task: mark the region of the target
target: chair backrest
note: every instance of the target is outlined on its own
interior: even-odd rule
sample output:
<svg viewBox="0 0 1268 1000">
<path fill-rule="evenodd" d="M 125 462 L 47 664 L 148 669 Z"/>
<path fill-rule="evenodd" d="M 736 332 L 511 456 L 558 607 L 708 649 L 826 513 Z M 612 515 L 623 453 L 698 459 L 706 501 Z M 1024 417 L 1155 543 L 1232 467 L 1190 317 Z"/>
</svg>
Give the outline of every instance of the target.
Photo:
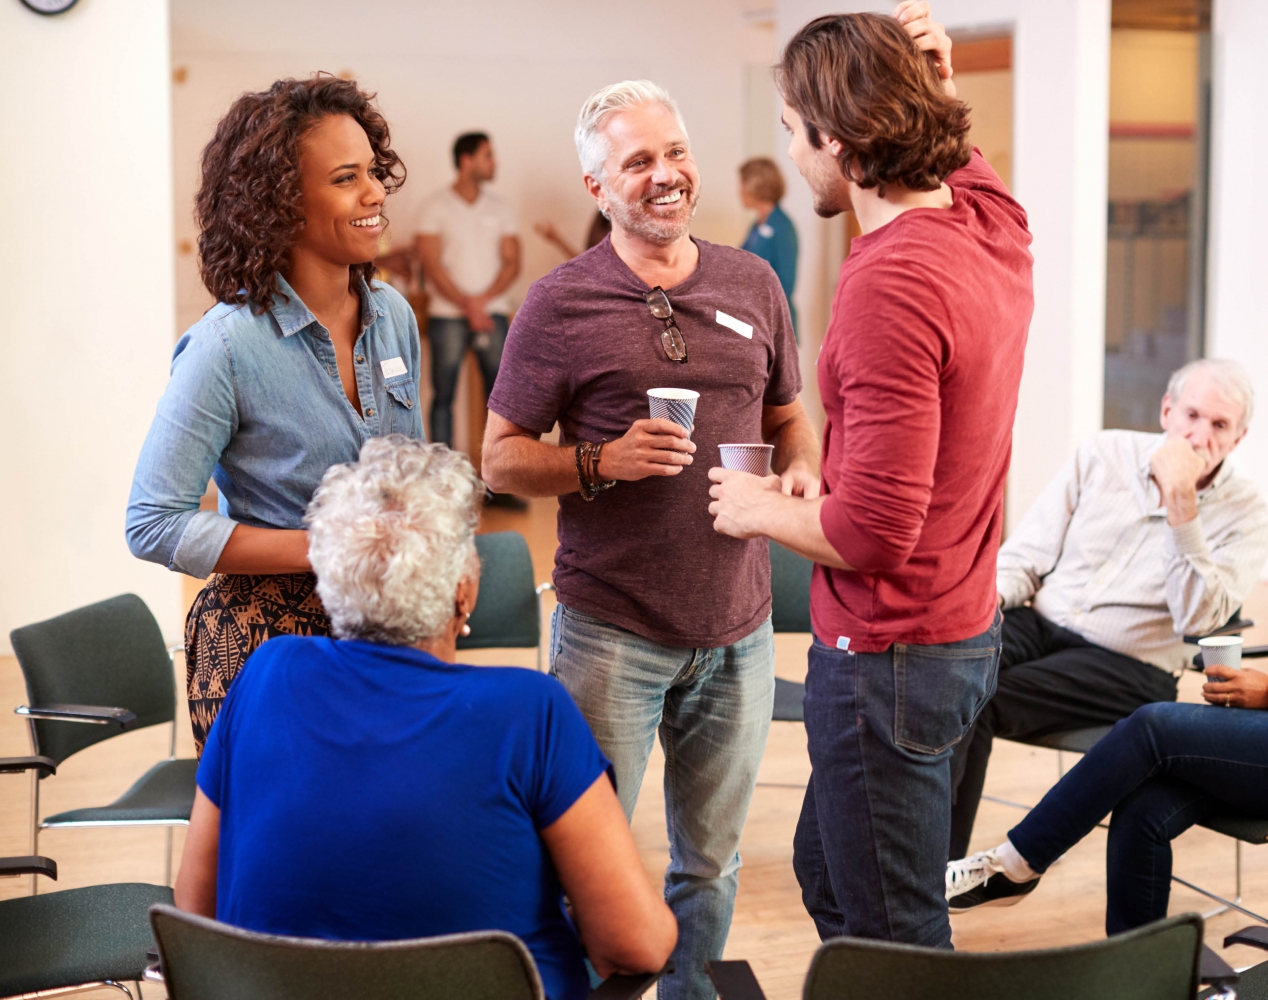
<svg viewBox="0 0 1268 1000">
<path fill-rule="evenodd" d="M 173 665 L 158 625 L 145 603 L 135 594 L 125 594 L 12 630 L 9 637 L 23 673 L 30 705 L 75 704 L 125 708 L 136 714 L 135 729 L 174 721 L 176 694 Z M 59 763 L 76 752 L 120 733 L 116 726 L 41 720 L 34 722 L 38 753 Z"/>
<path fill-rule="evenodd" d="M 804 989 L 804 1000 L 874 1000 L 878 997 L 905 1000 L 1068 1000 L 1185 1000 L 1196 995 L 1203 930 L 1202 919 L 1195 914 L 1183 914 L 1092 943 L 1056 949 L 1009 952 L 970 953 L 843 937 L 824 942 L 813 958 Z"/>
<path fill-rule="evenodd" d="M 458 640 L 457 649 L 537 647 L 540 639 L 539 603 L 535 587 L 531 557 L 526 540 L 517 532 L 500 532 L 476 536 L 476 545 L 482 568 L 477 604 L 468 622 L 472 633 Z"/>
<path fill-rule="evenodd" d="M 249 997 L 255 1000 L 339 1000 L 354 996 L 360 1000 L 543 1000 L 542 983 L 530 953 L 520 940 L 507 932 L 487 931 L 411 940 L 375 942 L 347 942 L 254 933 L 158 904 L 150 909 L 151 923 L 158 946 L 167 993 L 171 1000 L 222 1000 L 227 997 Z"/>
<path fill-rule="evenodd" d="M 810 603 L 810 583 L 813 567 L 811 561 L 772 541 L 769 543 L 770 553 L 772 601 L 772 627 L 775 632 L 811 632 Z"/>
</svg>

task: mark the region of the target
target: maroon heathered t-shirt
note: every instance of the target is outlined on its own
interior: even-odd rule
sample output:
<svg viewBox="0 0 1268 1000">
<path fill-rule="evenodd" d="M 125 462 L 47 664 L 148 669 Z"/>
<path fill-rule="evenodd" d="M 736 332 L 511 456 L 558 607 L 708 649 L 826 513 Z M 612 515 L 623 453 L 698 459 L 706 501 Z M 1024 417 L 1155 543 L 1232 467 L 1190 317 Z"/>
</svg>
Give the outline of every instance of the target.
<svg viewBox="0 0 1268 1000">
<path fill-rule="evenodd" d="M 560 497 L 554 582 L 561 603 L 665 645 L 688 647 L 726 646 L 750 634 L 767 616 L 771 605 L 767 540 L 740 541 L 714 532 L 707 471 L 720 463 L 718 443 L 760 443 L 763 405 L 784 406 L 796 400 L 801 387 L 795 343 L 785 298 L 775 274 L 765 262 L 748 252 L 695 240 L 701 254 L 696 271 L 666 292 L 688 349 L 688 364 L 669 361 L 661 344 L 662 322 L 652 316 L 644 298 L 650 288 L 623 263 L 608 239 L 534 283 L 510 328 L 489 408 L 517 425 L 545 434 L 559 420 L 563 444 L 621 438 L 635 420 L 649 417 L 647 390 L 661 386 L 699 391 L 693 439 L 697 447 L 693 463 L 676 476 L 621 482 L 588 503 L 576 492 Z M 751 326 L 751 337 L 734 330 L 735 325 Z"/>
</svg>

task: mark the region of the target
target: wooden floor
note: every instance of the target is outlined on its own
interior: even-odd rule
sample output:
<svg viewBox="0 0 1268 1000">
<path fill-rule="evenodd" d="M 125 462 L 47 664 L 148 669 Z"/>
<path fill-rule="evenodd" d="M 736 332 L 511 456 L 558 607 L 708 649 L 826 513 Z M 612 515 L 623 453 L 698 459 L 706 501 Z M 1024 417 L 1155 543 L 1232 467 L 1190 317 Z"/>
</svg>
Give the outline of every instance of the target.
<svg viewBox="0 0 1268 1000">
<path fill-rule="evenodd" d="M 800 998 L 803 975 L 819 940 L 804 911 L 791 867 L 792 837 L 809 771 L 804 730 L 800 724 L 774 723 L 741 848 L 743 867 L 727 957 L 750 959 L 770 1000 Z M 1005 950 L 1064 945 L 1103 937 L 1105 832 L 1098 829 L 1047 874 L 1036 891 L 1017 907 L 979 911 L 952 917 L 955 945 L 962 950 Z M 43 835 L 39 850 L 59 861 L 59 888 L 115 881 L 162 881 L 163 835 L 159 831 L 66 830 Z M 78 804 L 103 803 L 122 793 L 143 770 L 166 753 L 167 731 L 152 729 L 123 735 L 71 758 L 42 786 L 44 815 Z M 997 742 L 986 783 L 986 795 L 1017 803 L 1035 803 L 1059 776 L 1056 752 Z M 1175 842 L 1176 872 L 1194 882 L 1231 895 L 1234 875 L 1234 846 L 1230 839 L 1195 829 Z M 648 876 L 658 883 L 667 860 L 662 793 L 663 759 L 657 751 L 651 762 L 633 825 Z M 555 502 L 534 500 L 528 513 L 489 511 L 484 530 L 519 530 L 529 539 L 538 580 L 548 580 L 555 546 Z M 28 779 L 0 775 L 0 855 L 27 854 Z M 26 699 L 16 661 L 0 657 L 0 756 L 29 753 L 25 728 L 8 710 Z M 1268 848 L 1244 849 L 1244 905 L 1260 913 L 1268 913 Z M 978 818 L 974 850 L 998 844 L 1022 813 L 1017 809 L 985 800 Z M 808 636 L 778 636 L 777 675 L 788 679 L 803 680 Z M 1251 921 L 1237 914 L 1223 914 L 1208 922 L 1207 941 L 1218 949 L 1225 935 Z M 467 662 L 533 665 L 532 650 L 464 655 Z M 1172 896 L 1172 913 L 1208 909 L 1201 896 L 1177 886 Z M 1245 609 L 1248 616 L 1268 623 L 1268 585 L 1260 584 Z M 1257 963 L 1263 955 L 1245 947 L 1222 952 L 1236 966 Z M 1188 674 L 1181 685 L 1181 701 L 1199 701 L 1200 677 Z M 0 900 L 27 892 L 26 879 L 0 881 Z M 194 748 L 186 719 L 178 729 L 178 754 L 191 757 Z M 1268 627 L 1249 632 L 1248 643 L 1268 643 Z M 554 604 L 547 594 L 542 612 L 547 616 Z M 179 689 L 183 689 L 183 668 L 178 660 Z M 176 832 L 177 857 L 184 837 Z M 189 597 L 198 589 L 190 580 Z M 159 991 L 146 989 L 149 1000 Z"/>
</svg>

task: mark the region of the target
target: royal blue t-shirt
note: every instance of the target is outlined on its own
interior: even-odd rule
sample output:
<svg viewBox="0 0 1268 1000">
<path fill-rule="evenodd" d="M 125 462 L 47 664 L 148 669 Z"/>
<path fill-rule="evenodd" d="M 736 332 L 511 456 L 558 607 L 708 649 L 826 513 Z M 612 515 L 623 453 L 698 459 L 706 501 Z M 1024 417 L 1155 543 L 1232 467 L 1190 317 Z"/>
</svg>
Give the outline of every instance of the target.
<svg viewBox="0 0 1268 1000">
<path fill-rule="evenodd" d="M 556 821 L 609 767 L 578 708 L 558 681 L 527 669 L 454 666 L 413 648 L 287 635 L 260 646 L 236 678 L 209 735 L 197 776 L 198 786 L 221 811 L 217 887 L 217 919 L 251 930 L 343 940 L 389 940 L 489 929 L 507 930 L 524 940 L 537 962 L 548 997 L 559 1000 L 585 997 L 589 989 L 578 935 L 564 908 L 560 883 L 539 831 Z"/>
</svg>

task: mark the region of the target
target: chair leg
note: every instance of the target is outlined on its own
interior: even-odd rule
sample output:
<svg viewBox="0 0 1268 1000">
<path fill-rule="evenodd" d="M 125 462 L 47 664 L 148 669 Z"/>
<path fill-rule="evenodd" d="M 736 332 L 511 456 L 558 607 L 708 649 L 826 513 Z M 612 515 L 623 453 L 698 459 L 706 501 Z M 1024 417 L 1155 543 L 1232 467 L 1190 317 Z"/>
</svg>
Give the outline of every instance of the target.
<svg viewBox="0 0 1268 1000">
<path fill-rule="evenodd" d="M 1208 914 L 1204 914 L 1204 919 L 1230 909 L 1235 910 L 1263 924 L 1268 924 L 1268 918 L 1245 908 L 1237 903 L 1228 900 L 1214 893 L 1200 887 L 1178 876 L 1173 874 L 1172 880 L 1221 904 L 1221 907 L 1215 909 Z"/>
<path fill-rule="evenodd" d="M 1242 900 L 1242 841 L 1236 839 L 1235 844 L 1235 902 L 1240 904 Z"/>
<path fill-rule="evenodd" d="M 167 858 L 162 869 L 162 882 L 166 886 L 171 886 L 171 845 L 172 829 L 170 825 L 167 829 Z M 1242 899 L 1239 895 L 1238 899 Z"/>
<path fill-rule="evenodd" d="M 31 782 L 31 791 L 30 814 L 31 821 L 30 830 L 30 854 L 38 857 L 39 815 L 39 778 L 38 771 L 32 769 L 30 778 Z M 33 873 L 30 877 L 30 895 L 35 896 L 38 892 L 38 876 Z"/>
</svg>

